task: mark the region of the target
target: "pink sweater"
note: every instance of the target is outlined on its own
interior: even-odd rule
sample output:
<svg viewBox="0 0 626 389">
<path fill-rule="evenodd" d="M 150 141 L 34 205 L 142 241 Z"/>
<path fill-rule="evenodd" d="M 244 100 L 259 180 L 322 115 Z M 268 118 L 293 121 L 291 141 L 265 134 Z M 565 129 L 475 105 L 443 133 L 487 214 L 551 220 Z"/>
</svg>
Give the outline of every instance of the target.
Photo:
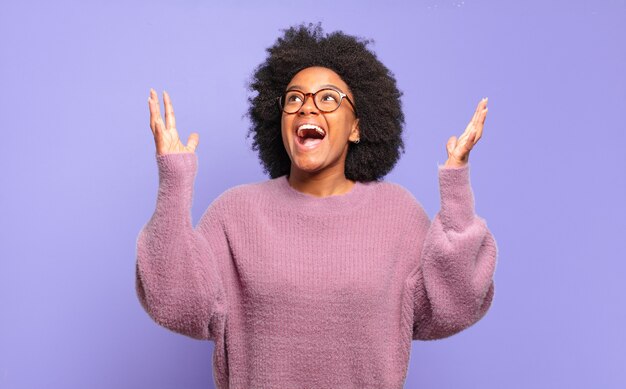
<svg viewBox="0 0 626 389">
<path fill-rule="evenodd" d="M 159 182 L 156 210 L 137 238 L 136 288 L 141 305 L 155 322 L 171 330 L 193 338 L 214 341 L 213 366 L 216 386 L 220 389 L 281 388 L 402 389 L 406 378 L 412 340 L 428 340 L 448 337 L 473 325 L 485 315 L 493 299 L 497 245 L 484 220 L 475 214 L 468 165 L 457 169 L 438 166 L 441 208 L 432 221 L 410 192 L 398 184 L 387 182 L 359 182 L 346 194 L 320 198 L 297 191 L 289 185 L 286 176 L 234 187 L 214 199 L 194 229 L 191 214 L 193 187 L 198 166 L 196 154 L 181 153 L 158 156 Z"/>
</svg>

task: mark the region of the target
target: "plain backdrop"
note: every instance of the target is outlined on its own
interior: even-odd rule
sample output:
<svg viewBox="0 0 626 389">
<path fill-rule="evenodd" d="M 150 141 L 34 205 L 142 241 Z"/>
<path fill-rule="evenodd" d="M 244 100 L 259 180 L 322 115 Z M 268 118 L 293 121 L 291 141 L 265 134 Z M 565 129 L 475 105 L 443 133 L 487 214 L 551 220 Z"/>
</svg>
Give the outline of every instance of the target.
<svg viewBox="0 0 626 389">
<path fill-rule="evenodd" d="M 194 191 L 193 215 L 194 225 L 211 201 L 231 186 L 268 179 L 247 137 L 247 80 L 285 28 L 304 22 L 321 22 L 325 32 L 338 30 L 375 41 L 370 47 L 396 76 L 406 117 L 406 151 L 386 180 L 403 184 L 420 201 L 432 219 L 440 207 L 436 164 L 445 162 L 447 138 L 462 134 L 480 98 L 489 97 L 489 111 L 482 138 L 470 153 L 471 179 L 477 214 L 485 219 L 499 246 L 495 297 L 489 313 L 477 324 L 446 340 L 413 342 L 406 388 L 625 388 L 626 254 L 626 125 L 626 1 L 377 1 L 117 1 L 3 1 L 0 16 L 0 388 L 212 388 L 212 344 L 179 335 L 155 324 L 142 309 L 135 294 L 136 236 L 154 211 L 158 179 L 147 101 L 150 87 L 171 93 L 179 132 L 185 143 L 190 132 L 199 132 L 199 168 Z"/>
</svg>

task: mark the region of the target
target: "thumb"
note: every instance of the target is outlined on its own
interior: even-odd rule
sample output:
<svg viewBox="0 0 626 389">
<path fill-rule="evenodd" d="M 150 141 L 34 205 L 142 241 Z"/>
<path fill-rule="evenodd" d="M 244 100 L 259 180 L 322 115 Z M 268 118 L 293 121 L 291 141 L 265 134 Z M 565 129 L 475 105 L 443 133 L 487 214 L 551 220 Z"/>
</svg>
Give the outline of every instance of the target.
<svg viewBox="0 0 626 389">
<path fill-rule="evenodd" d="M 457 137 L 455 136 L 453 136 L 449 138 L 446 147 L 449 158 L 453 153 L 454 149 L 456 148 L 457 142 Z"/>
<path fill-rule="evenodd" d="M 193 152 L 195 152 L 195 150 L 199 142 L 199 134 L 197 133 L 192 133 L 188 138 L 187 147 Z"/>
</svg>

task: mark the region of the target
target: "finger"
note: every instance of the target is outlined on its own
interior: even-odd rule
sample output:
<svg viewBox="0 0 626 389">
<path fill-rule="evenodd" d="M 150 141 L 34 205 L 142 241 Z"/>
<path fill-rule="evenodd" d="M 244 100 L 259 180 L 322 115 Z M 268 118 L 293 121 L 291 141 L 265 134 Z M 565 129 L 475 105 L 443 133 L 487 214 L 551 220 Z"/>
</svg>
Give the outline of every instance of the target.
<svg viewBox="0 0 626 389">
<path fill-rule="evenodd" d="M 194 152 L 199 142 L 199 134 L 197 133 L 193 133 L 188 137 L 187 148 L 189 149 L 193 152 Z"/>
<path fill-rule="evenodd" d="M 165 129 L 162 117 L 160 111 L 160 104 L 158 99 L 158 95 L 155 90 L 153 97 L 153 106 L 155 114 L 155 129 L 158 131 L 164 131 Z"/>
<path fill-rule="evenodd" d="M 469 151 L 473 148 L 474 145 L 476 140 L 477 132 L 475 129 L 469 136 L 468 139 L 468 141 L 465 146 L 466 150 Z"/>
<path fill-rule="evenodd" d="M 481 106 L 483 102 L 483 100 L 481 99 L 478 104 L 470 122 L 474 124 L 475 124 L 477 119 L 480 114 Z"/>
<path fill-rule="evenodd" d="M 467 136 L 472 131 L 474 126 L 475 126 L 476 120 L 480 112 L 481 105 L 483 100 L 481 100 L 478 104 L 473 115 L 468 124 L 464 133 L 462 134 Z"/>
<path fill-rule="evenodd" d="M 483 130 L 486 117 L 487 116 L 488 108 L 485 108 L 481 116 L 480 123 L 477 133 L 476 138 L 474 141 L 474 144 L 481 138 Z"/>
<path fill-rule="evenodd" d="M 458 139 L 459 143 L 466 142 L 468 137 L 475 128 L 473 124 L 473 122 L 470 122 L 463 133 Z"/>
<path fill-rule="evenodd" d="M 483 111 L 486 106 L 486 98 L 482 98 L 478 104 L 477 109 L 474 116 L 472 120 L 474 124 L 475 127 L 479 125 L 480 123 Z"/>
<path fill-rule="evenodd" d="M 474 130 L 477 132 L 476 137 L 473 142 L 474 145 L 481 136 L 486 112 L 486 107 L 488 98 L 483 98 L 479 103 L 477 111 L 471 123 L 467 126 L 471 128 L 469 132 Z"/>
<path fill-rule="evenodd" d="M 481 103 L 482 105 L 483 100 L 481 100 L 478 104 L 473 115 L 470 120 L 464 131 L 461 135 L 459 139 L 459 140 L 464 139 L 466 138 L 475 127 L 477 119 L 480 113 Z"/>
<path fill-rule="evenodd" d="M 473 147 L 477 133 L 477 129 L 472 129 L 464 139 L 460 142 L 457 144 L 461 146 L 457 147 L 463 154 L 464 155 L 468 153 Z"/>
<path fill-rule="evenodd" d="M 152 106 L 152 102 L 151 95 L 148 99 L 148 104 L 150 116 L 149 121 L 150 128 L 153 134 L 154 134 L 155 130 L 154 125 L 154 116 Z"/>
<path fill-rule="evenodd" d="M 465 141 L 458 141 L 456 145 L 455 146 L 454 153 L 452 154 L 455 158 L 460 160 L 464 160 L 471 149 L 471 137 L 473 136 L 474 132 L 475 131 L 471 131 L 467 138 L 466 136 Z"/>
<path fill-rule="evenodd" d="M 451 137 L 450 137 L 448 141 L 447 140 L 446 149 L 448 154 L 448 158 L 453 155 L 454 150 L 456 147 L 458 141 L 456 137 L 457 136 L 453 136 Z"/>
<path fill-rule="evenodd" d="M 164 97 L 165 115 L 165 122 L 167 130 L 171 129 L 176 128 L 175 123 L 175 119 L 174 114 L 173 107 L 170 96 L 169 95 L 165 90 L 163 93 Z"/>
</svg>

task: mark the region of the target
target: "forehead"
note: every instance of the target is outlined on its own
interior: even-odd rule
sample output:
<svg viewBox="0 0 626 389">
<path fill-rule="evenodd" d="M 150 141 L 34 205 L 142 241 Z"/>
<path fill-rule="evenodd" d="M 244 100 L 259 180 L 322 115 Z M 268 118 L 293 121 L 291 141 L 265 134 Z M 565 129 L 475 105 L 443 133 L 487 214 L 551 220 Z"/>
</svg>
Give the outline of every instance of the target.
<svg viewBox="0 0 626 389">
<path fill-rule="evenodd" d="M 337 73 L 330 69 L 322 67 L 310 67 L 301 70 L 293 77 L 287 86 L 288 88 L 294 86 L 300 86 L 304 92 L 309 91 L 314 92 L 324 86 L 329 85 L 333 85 L 345 92 L 349 91 L 349 87 L 341 78 Z"/>
</svg>

